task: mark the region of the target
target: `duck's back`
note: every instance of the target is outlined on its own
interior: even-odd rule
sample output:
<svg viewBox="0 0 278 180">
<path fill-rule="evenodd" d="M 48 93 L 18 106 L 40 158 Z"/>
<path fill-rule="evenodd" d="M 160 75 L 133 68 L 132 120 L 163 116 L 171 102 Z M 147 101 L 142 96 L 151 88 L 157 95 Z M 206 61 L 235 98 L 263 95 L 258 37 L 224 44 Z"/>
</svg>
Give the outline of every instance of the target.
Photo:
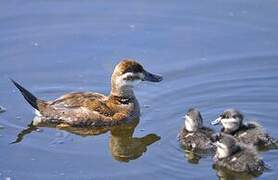
<svg viewBox="0 0 278 180">
<path fill-rule="evenodd" d="M 269 148 L 272 146 L 277 146 L 277 140 L 276 140 L 268 135 L 265 131 L 258 123 L 254 122 L 250 122 L 245 125 L 244 125 L 242 129 L 237 132 L 234 136 L 241 142 L 247 144 L 249 144 L 257 146 L 260 148 Z"/>
<path fill-rule="evenodd" d="M 212 149 L 211 139 L 210 139 L 213 133 L 213 130 L 209 128 L 205 127 L 203 127 L 194 132 L 190 132 L 183 128 L 178 136 L 178 140 L 180 141 L 181 145 L 190 150 L 207 150 Z"/>
<path fill-rule="evenodd" d="M 63 122 L 71 125 L 80 126 L 89 126 L 91 125 L 96 126 L 100 125 L 101 126 L 106 124 L 104 123 L 112 123 L 116 119 L 122 117 L 114 117 L 117 113 L 113 108 L 110 103 L 109 98 L 103 95 L 98 93 L 86 92 L 73 92 L 75 93 L 70 93 L 63 96 L 53 101 L 50 101 L 40 105 L 40 111 L 41 115 L 49 121 L 50 118 L 52 122 L 63 123 Z"/>
</svg>

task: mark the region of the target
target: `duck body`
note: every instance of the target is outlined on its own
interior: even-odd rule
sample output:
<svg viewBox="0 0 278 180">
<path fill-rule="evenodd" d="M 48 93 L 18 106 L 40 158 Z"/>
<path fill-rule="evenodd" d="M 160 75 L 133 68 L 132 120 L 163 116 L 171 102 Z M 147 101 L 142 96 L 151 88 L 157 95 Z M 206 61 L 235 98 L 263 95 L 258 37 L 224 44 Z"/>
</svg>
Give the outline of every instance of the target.
<svg viewBox="0 0 278 180">
<path fill-rule="evenodd" d="M 55 100 L 46 101 L 39 99 L 32 94 L 16 82 L 12 80 L 14 84 L 20 91 L 29 104 L 35 109 L 37 117 L 39 117 L 35 123 L 52 123 L 61 125 L 62 124 L 70 126 L 84 127 L 89 126 L 106 126 L 117 125 L 140 116 L 140 109 L 139 104 L 134 94 L 133 89 L 135 85 L 142 81 L 160 82 L 163 77 L 147 72 L 137 61 L 126 59 L 117 64 L 112 75 L 111 82 L 111 90 L 108 96 L 102 94 L 91 92 L 75 92 L 66 94 Z"/>
<path fill-rule="evenodd" d="M 139 117 L 140 113 L 140 109 L 138 101 L 135 97 L 129 99 L 113 96 L 105 96 L 101 94 L 97 93 L 87 92 L 73 92 L 65 95 L 53 101 L 40 102 L 38 105 L 40 110 L 38 114 L 44 122 L 50 121 L 52 123 L 64 123 L 68 124 L 72 126 L 104 126 L 115 125 L 136 117 Z"/>
<path fill-rule="evenodd" d="M 221 141 L 216 143 L 217 149 L 217 151 L 214 160 L 215 160 L 214 164 L 214 168 L 223 168 L 234 172 L 243 173 L 247 173 L 251 174 L 255 176 L 262 174 L 265 169 L 265 165 L 263 161 L 259 158 L 256 151 L 254 147 L 246 144 L 240 143 L 230 135 L 223 135 Z M 227 142 L 229 143 L 231 144 L 227 144 Z"/>
<path fill-rule="evenodd" d="M 178 139 L 180 143 L 185 149 L 192 150 L 207 151 L 212 150 L 212 146 L 210 138 L 211 138 L 214 132 L 212 129 L 205 127 L 203 127 L 194 132 L 189 132 L 191 131 L 186 130 L 186 128 L 183 128 L 178 136 Z"/>
<path fill-rule="evenodd" d="M 203 120 L 201 114 L 198 110 L 194 108 L 190 108 L 187 112 L 187 113 L 185 117 L 185 125 L 182 129 L 178 136 L 178 139 L 180 143 L 185 149 L 190 150 L 202 152 L 212 150 L 213 146 L 212 145 L 211 140 L 210 140 L 214 132 L 212 129 L 203 126 Z"/>
</svg>

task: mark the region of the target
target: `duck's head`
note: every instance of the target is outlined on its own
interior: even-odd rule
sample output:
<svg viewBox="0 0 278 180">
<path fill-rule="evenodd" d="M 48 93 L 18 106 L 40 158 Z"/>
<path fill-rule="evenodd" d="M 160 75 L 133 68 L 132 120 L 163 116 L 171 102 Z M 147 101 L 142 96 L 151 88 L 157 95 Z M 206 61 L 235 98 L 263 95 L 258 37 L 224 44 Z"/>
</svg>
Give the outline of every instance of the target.
<svg viewBox="0 0 278 180">
<path fill-rule="evenodd" d="M 214 143 L 217 148 L 216 153 L 216 154 L 215 158 L 220 159 L 225 158 L 232 155 L 232 154 L 236 153 L 240 149 L 239 145 L 238 145 L 236 140 L 233 136 L 226 134 L 222 134 L 221 136 L 216 143 Z"/>
<path fill-rule="evenodd" d="M 211 122 L 212 125 L 216 125 L 220 123 L 223 125 L 225 133 L 226 132 L 233 132 L 237 130 L 241 127 L 243 120 L 244 116 L 241 113 L 241 112 L 235 109 L 228 109 L 224 111 L 218 118 Z"/>
<path fill-rule="evenodd" d="M 187 131 L 192 132 L 196 131 L 197 130 L 202 127 L 203 124 L 203 120 L 201 114 L 199 110 L 195 108 L 190 108 L 187 112 L 187 114 L 185 116 L 185 127 Z"/>
<path fill-rule="evenodd" d="M 137 62 L 133 60 L 128 59 L 124 59 L 119 63 L 116 66 L 112 75 L 112 80 L 111 78 L 112 84 L 112 94 L 122 96 L 129 96 L 130 90 L 136 85 L 142 81 L 159 82 L 163 79 L 162 76 L 153 74 L 145 70 L 142 65 Z"/>
</svg>

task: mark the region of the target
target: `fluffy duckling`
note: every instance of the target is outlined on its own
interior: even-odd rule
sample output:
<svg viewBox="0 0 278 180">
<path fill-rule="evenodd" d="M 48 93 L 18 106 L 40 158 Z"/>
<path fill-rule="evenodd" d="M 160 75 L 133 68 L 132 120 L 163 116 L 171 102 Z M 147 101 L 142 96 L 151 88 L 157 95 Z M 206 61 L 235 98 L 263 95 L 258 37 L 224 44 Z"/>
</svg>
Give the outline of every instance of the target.
<svg viewBox="0 0 278 180">
<path fill-rule="evenodd" d="M 243 116 L 241 112 L 235 109 L 227 109 L 215 120 L 211 122 L 212 125 L 216 125 L 220 123 L 221 123 L 223 127 L 221 131 L 221 132 L 232 135 L 240 142 L 257 146 L 260 149 L 267 149 L 276 148 L 278 147 L 278 143 L 277 139 L 272 138 L 269 134 L 267 134 L 264 130 L 258 123 L 254 122 L 243 123 L 244 116 Z"/>
<path fill-rule="evenodd" d="M 214 164 L 214 168 L 224 168 L 231 171 L 235 172 L 244 173 L 249 173 L 256 176 L 262 174 L 265 169 L 265 166 L 263 161 L 258 157 L 256 152 L 255 149 L 250 146 L 245 145 L 238 143 L 236 139 L 232 136 L 227 134 L 222 134 L 218 141 L 215 144 L 217 148 L 215 157 L 214 158 L 215 163 Z"/>
<path fill-rule="evenodd" d="M 185 125 L 183 129 L 181 131 L 178 136 L 178 139 L 182 146 L 189 150 L 193 150 L 204 151 L 212 150 L 213 146 L 210 140 L 213 134 L 213 130 L 209 128 L 203 126 L 203 119 L 199 111 L 200 110 L 198 110 L 194 108 L 190 108 L 187 113 L 185 117 Z"/>
</svg>

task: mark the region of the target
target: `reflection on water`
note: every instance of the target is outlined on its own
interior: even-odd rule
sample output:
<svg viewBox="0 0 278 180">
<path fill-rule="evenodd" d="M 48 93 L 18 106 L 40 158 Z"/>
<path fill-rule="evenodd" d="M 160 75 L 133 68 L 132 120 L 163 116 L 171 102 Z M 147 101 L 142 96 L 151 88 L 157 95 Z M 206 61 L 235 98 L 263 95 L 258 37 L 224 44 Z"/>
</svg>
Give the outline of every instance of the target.
<svg viewBox="0 0 278 180">
<path fill-rule="evenodd" d="M 214 168 L 219 179 L 220 180 L 250 180 L 254 179 L 254 176 L 251 175 L 247 173 L 243 173 L 233 172 L 226 169 L 217 167 L 214 164 L 213 167 Z"/>
<path fill-rule="evenodd" d="M 137 125 L 137 123 L 132 123 L 134 124 L 128 124 L 117 127 L 113 127 L 110 131 L 111 131 L 111 135 L 110 139 L 109 144 L 110 151 L 114 159 L 121 161 L 128 162 L 129 160 L 133 160 L 138 158 L 146 151 L 148 146 L 161 139 L 160 138 L 159 136 L 155 134 L 150 134 L 146 135 L 143 137 L 133 137 L 134 130 Z"/>
<path fill-rule="evenodd" d="M 29 124 L 27 128 L 23 129 L 17 136 L 17 138 L 12 144 L 20 143 L 24 140 L 25 136 L 33 132 L 39 130 L 37 129 L 45 127 L 52 128 L 57 128 L 83 137 L 94 136 L 109 132 L 111 134 L 109 142 L 109 148 L 112 156 L 115 159 L 122 162 L 129 162 L 130 160 L 134 160 L 138 158 L 143 155 L 143 153 L 147 151 L 147 147 L 155 142 L 160 140 L 159 136 L 155 134 L 149 134 L 142 137 L 133 137 L 134 131 L 140 120 L 137 118 L 129 122 L 117 126 L 109 127 L 94 127 L 90 128 L 90 127 L 83 128 L 77 127 L 73 127 L 66 125 L 60 125 L 48 123 L 41 123 L 34 125 L 33 121 Z"/>
<path fill-rule="evenodd" d="M 200 160 L 202 157 L 201 155 L 195 152 L 189 150 L 185 150 L 185 157 L 189 163 L 194 164 L 198 164 Z"/>
</svg>

